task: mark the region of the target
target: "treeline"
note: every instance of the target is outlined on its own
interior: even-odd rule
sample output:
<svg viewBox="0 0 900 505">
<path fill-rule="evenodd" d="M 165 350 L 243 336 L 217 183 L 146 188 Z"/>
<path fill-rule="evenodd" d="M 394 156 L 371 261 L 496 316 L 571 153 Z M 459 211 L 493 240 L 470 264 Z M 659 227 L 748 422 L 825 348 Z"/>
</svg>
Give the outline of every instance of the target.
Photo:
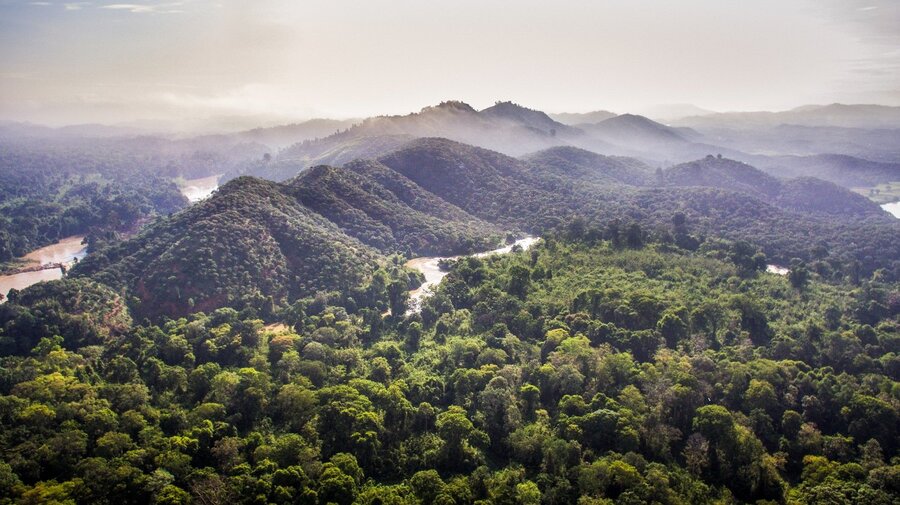
<svg viewBox="0 0 900 505">
<path fill-rule="evenodd" d="M 419 314 L 403 315 L 410 280 L 397 257 L 357 291 L 324 294 L 288 305 L 220 309 L 154 325 L 130 325 L 116 315 L 122 301 L 89 281 L 68 279 L 17 292 L 0 310 L 3 345 L 0 382 L 0 499 L 25 502 L 131 503 L 548 504 L 664 503 L 895 503 L 900 490 L 898 289 L 877 275 L 853 285 L 821 282 L 819 274 L 798 262 L 789 278 L 760 272 L 766 258 L 749 244 L 707 240 L 692 252 L 673 243 L 651 241 L 639 225 L 623 224 L 613 236 L 574 223 L 527 252 L 459 260 Z M 88 294 L 79 302 L 67 301 L 79 290 Z"/>
</svg>

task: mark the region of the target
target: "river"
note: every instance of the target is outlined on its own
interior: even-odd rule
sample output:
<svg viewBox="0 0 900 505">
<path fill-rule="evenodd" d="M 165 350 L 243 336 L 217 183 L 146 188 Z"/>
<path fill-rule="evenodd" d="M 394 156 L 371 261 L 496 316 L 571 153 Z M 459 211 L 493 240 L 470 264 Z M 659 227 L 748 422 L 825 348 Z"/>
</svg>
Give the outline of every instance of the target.
<svg viewBox="0 0 900 505">
<path fill-rule="evenodd" d="M 888 212 L 900 220 L 900 201 L 896 202 L 881 204 L 881 208 Z"/>
<path fill-rule="evenodd" d="M 35 250 L 21 258 L 35 265 L 42 265 L 56 263 L 64 263 L 69 264 L 76 258 L 80 260 L 87 254 L 87 246 L 82 244 L 83 236 L 73 236 L 62 239 L 57 243 Z M 5 297 L 11 289 L 22 289 L 38 282 L 58 279 L 62 278 L 62 273 L 58 267 L 0 276 L 0 291 Z"/>
<path fill-rule="evenodd" d="M 408 261 L 405 266 L 419 271 L 423 273 L 425 280 L 421 286 L 414 290 L 410 291 L 410 301 L 411 311 L 416 312 L 420 310 L 421 301 L 430 293 L 432 288 L 441 282 L 448 272 L 441 270 L 439 264 L 441 260 L 450 260 L 459 258 L 461 256 L 455 256 L 451 257 L 422 257 L 414 258 Z M 488 251 L 474 254 L 475 257 L 483 257 L 496 254 L 505 254 L 511 252 L 514 246 L 519 246 L 525 251 L 540 239 L 540 238 L 528 236 L 503 247 Z"/>
<path fill-rule="evenodd" d="M 186 180 L 180 184 L 180 192 L 192 203 L 197 202 L 209 197 L 218 187 L 218 181 L 222 174 L 208 176 L 208 177 Z"/>
</svg>

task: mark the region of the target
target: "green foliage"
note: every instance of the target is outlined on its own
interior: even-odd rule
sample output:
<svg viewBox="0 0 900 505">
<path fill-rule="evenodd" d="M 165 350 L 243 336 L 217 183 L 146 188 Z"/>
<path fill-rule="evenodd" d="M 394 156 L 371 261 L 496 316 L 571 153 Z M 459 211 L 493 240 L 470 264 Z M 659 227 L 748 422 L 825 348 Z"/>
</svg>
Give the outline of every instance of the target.
<svg viewBox="0 0 900 505">
<path fill-rule="evenodd" d="M 101 147 L 85 148 L 64 144 L 49 146 L 17 142 L 0 144 L 0 262 L 7 261 L 71 235 L 88 235 L 89 245 L 93 249 L 125 232 L 133 231 L 141 222 L 158 215 L 167 215 L 186 206 L 188 202 L 180 193 L 175 184 L 147 166 L 148 158 L 108 150 Z"/>
<path fill-rule="evenodd" d="M 84 279 L 70 279 L 26 288 L 0 307 L 4 346 L 0 362 L 0 501 L 31 503 L 301 503 L 305 504 L 646 503 L 892 503 L 900 491 L 898 444 L 897 286 L 878 277 L 854 285 L 826 283 L 813 270 L 801 291 L 785 277 L 745 269 L 757 250 L 727 243 L 688 251 L 650 240 L 632 249 L 599 238 L 565 239 L 566 230 L 523 253 L 456 260 L 423 314 L 383 315 L 390 304 L 399 309 L 409 280 L 397 260 L 386 260 L 361 287 L 301 300 L 273 313 L 267 327 L 254 309 L 221 308 L 159 323 L 135 323 L 115 292 Z"/>
</svg>

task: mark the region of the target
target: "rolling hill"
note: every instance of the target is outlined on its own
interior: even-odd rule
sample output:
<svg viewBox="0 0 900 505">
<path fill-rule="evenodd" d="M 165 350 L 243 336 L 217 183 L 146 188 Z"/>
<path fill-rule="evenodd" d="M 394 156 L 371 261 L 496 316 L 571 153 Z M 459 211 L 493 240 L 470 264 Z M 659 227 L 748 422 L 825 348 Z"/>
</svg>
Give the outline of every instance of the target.
<svg viewBox="0 0 900 505">
<path fill-rule="evenodd" d="M 650 185 L 656 183 L 656 177 L 652 168 L 639 160 L 625 157 L 604 156 L 590 151 L 568 146 L 559 146 L 528 155 L 521 158 L 539 170 L 546 170 L 558 175 L 594 183 L 607 184 L 614 183 L 638 186 Z"/>
<path fill-rule="evenodd" d="M 257 179 L 243 177 L 229 182 L 210 198 L 178 214 L 150 225 L 139 236 L 90 255 L 71 272 L 75 276 L 88 276 L 117 288 L 124 288 L 136 298 L 133 308 L 137 314 L 149 317 L 164 315 L 174 316 L 236 304 L 251 297 L 271 296 L 276 300 L 291 299 L 323 289 L 351 288 L 363 280 L 379 257 L 378 252 L 341 232 L 337 226 L 283 192 L 278 184 Z"/>
<path fill-rule="evenodd" d="M 394 253 L 451 255 L 492 248 L 505 238 L 504 230 L 477 218 L 430 193 L 398 173 L 371 161 L 351 163 L 345 168 L 318 166 L 283 184 L 243 176 L 226 183 L 211 197 L 170 218 L 157 221 L 136 237 L 91 254 L 72 271 L 73 276 L 87 276 L 133 294 L 135 313 L 143 317 L 176 316 L 199 310 L 207 311 L 222 306 L 238 306 L 252 299 L 270 297 L 279 302 L 328 290 L 348 290 L 361 284 L 385 255 Z"/>
<path fill-rule="evenodd" d="M 872 161 L 852 156 L 836 154 L 821 154 L 810 156 L 761 157 L 753 163 L 769 173 L 781 177 L 814 177 L 832 182 L 839 185 L 850 188 L 875 186 L 879 184 L 900 181 L 900 163 L 889 163 Z"/>
<path fill-rule="evenodd" d="M 621 146 L 642 149 L 660 145 L 681 144 L 689 141 L 684 134 L 679 132 L 675 129 L 654 121 L 646 117 L 632 114 L 624 114 L 593 124 L 580 125 L 580 127 L 593 136 L 607 142 Z"/>
<path fill-rule="evenodd" d="M 779 193 L 781 185 L 777 179 L 751 166 L 741 162 L 719 157 L 708 156 L 703 159 L 681 164 L 664 171 L 663 177 L 664 183 L 676 186 L 704 186 L 739 191 L 767 198 L 775 197 Z"/>
<path fill-rule="evenodd" d="M 787 184 L 746 165 L 728 159 L 706 158 L 680 168 L 671 174 L 700 172 L 697 176 L 662 186 L 641 187 L 624 184 L 585 184 L 582 172 L 537 167 L 535 162 L 515 159 L 495 152 L 442 139 L 419 139 L 379 159 L 381 163 L 401 173 L 430 192 L 487 221 L 539 232 L 579 216 L 601 228 L 616 220 L 620 222 L 639 221 L 651 228 L 668 228 L 673 214 L 683 211 L 698 233 L 755 242 L 773 259 L 787 264 L 792 257 L 813 258 L 815 249 L 823 247 L 837 256 L 857 258 L 865 270 L 891 265 L 900 253 L 900 245 L 890 238 L 900 232 L 900 223 L 872 204 L 858 196 L 822 181 L 810 181 Z M 585 155 L 582 150 L 554 149 L 549 157 L 557 167 L 576 166 Z M 823 207 L 815 203 L 821 189 L 832 200 L 828 214 L 822 214 Z M 752 180 L 762 185 L 762 190 L 754 188 Z M 706 175 L 707 169 L 718 175 Z"/>
<path fill-rule="evenodd" d="M 343 231 L 364 243 L 381 251 L 408 251 L 416 255 L 453 254 L 470 253 L 489 248 L 505 236 L 501 229 L 470 215 L 429 193 L 401 175 L 374 161 L 360 161 L 349 164 L 345 169 L 321 165 L 310 169 L 285 184 L 284 191 L 337 225 Z"/>
<path fill-rule="evenodd" d="M 752 166 L 738 161 L 709 156 L 703 159 L 688 163 L 681 164 L 664 171 L 663 179 L 666 184 L 678 186 L 702 186 L 739 191 L 748 194 L 755 195 L 782 208 L 816 214 L 828 214 L 844 219 L 872 217 L 881 217 L 884 213 L 878 206 L 864 197 L 838 185 L 824 180 L 808 177 L 786 180 L 780 180 Z"/>
</svg>

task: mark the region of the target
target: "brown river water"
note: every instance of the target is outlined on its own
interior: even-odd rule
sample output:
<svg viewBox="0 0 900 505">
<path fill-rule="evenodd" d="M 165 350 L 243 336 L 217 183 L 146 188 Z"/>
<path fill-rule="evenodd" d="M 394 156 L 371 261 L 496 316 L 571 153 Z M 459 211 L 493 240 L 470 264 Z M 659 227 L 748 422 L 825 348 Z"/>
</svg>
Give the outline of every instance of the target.
<svg viewBox="0 0 900 505">
<path fill-rule="evenodd" d="M 22 258 L 36 265 L 42 265 L 56 263 L 63 263 L 70 264 L 76 258 L 80 260 L 87 254 L 87 246 L 81 244 L 84 236 L 71 236 L 63 239 L 57 243 L 36 250 L 29 253 Z M 58 279 L 62 277 L 62 272 L 58 267 L 40 270 L 0 276 L 0 293 L 6 296 L 10 289 L 22 289 L 38 282 Z"/>
<path fill-rule="evenodd" d="M 410 303 L 411 311 L 419 311 L 422 300 L 432 293 L 432 288 L 441 282 L 448 272 L 442 271 L 439 267 L 439 262 L 444 259 L 455 259 L 460 257 L 458 255 L 453 257 L 424 257 L 414 258 L 408 261 L 405 266 L 419 271 L 424 274 L 425 280 L 423 284 L 417 289 L 410 291 Z M 483 257 L 495 254 L 505 254 L 511 252 L 512 248 L 517 245 L 526 250 L 540 239 L 536 237 L 526 237 L 516 241 L 512 244 L 493 250 L 475 254 L 472 256 L 479 257 Z"/>
</svg>

